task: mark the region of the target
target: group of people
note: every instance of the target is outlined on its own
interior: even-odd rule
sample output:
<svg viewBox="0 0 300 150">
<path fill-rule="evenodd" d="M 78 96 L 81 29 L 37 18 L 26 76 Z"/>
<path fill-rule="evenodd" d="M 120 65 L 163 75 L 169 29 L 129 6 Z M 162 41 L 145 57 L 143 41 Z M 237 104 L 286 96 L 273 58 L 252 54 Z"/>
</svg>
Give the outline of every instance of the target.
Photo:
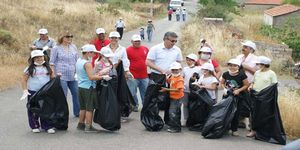
<svg viewBox="0 0 300 150">
<path fill-rule="evenodd" d="M 175 14 L 176 20 L 176 21 L 180 21 L 182 17 L 182 21 L 186 21 L 186 17 L 187 13 L 186 8 L 182 7 L 183 8 L 177 8 L 174 12 L 173 8 L 169 8 L 168 13 L 168 20 L 171 21 L 172 21 L 172 17 L 174 13 Z"/>
<path fill-rule="evenodd" d="M 175 45 L 179 36 L 174 32 L 166 32 L 163 38 L 163 42 L 154 46 L 149 49 L 145 46 L 141 45 L 142 37 L 137 34 L 133 35 L 131 39 L 131 46 L 126 48 L 120 45 L 119 42 L 121 35 L 117 31 L 110 32 L 107 40 L 106 31 L 102 28 L 97 28 L 96 31 L 97 38 L 89 43 L 80 48 L 83 57 L 79 58 L 77 51 L 77 46 L 72 43 L 73 35 L 69 32 L 62 33 L 58 39 L 57 43 L 49 37 L 47 29 L 40 29 L 38 33 L 41 37 L 34 41 L 30 47 L 32 51 L 28 62 L 28 66 L 24 71 L 22 83 L 22 87 L 24 91 L 21 99 L 28 99 L 46 83 L 56 76 L 60 76 L 61 85 L 66 97 L 68 89 L 71 91 L 73 103 L 73 115 L 80 118 L 76 129 L 88 132 L 98 132 L 98 129 L 94 128 L 92 124 L 92 120 L 94 108 L 94 103 L 97 98 L 95 81 L 104 80 L 109 81 L 111 78 L 109 73 L 112 68 L 116 68 L 122 61 L 125 76 L 130 92 L 134 98 L 136 105 L 133 111 L 138 111 L 139 105 L 137 91 L 139 88 L 141 99 L 143 104 L 149 80 L 152 80 L 153 75 L 166 77 L 168 85 L 160 89 L 159 92 L 168 92 L 170 97 L 169 117 L 172 118 L 176 110 L 180 109 L 183 105 L 182 125 L 185 125 L 188 117 L 188 105 L 190 89 L 190 79 L 194 78 L 193 85 L 206 89 L 214 104 L 218 102 L 217 90 L 220 85 L 224 90 L 223 96 L 227 95 L 228 91 L 232 91 L 235 96 L 244 97 L 248 96 L 247 91 L 251 89 L 256 91 L 260 91 L 273 83 L 277 83 L 276 74 L 270 69 L 271 59 L 264 56 L 258 56 L 254 55 L 256 48 L 255 42 L 249 41 L 242 42 L 242 54 L 236 57 L 231 59 L 227 62 L 228 70 L 222 73 L 218 62 L 212 58 L 213 50 L 205 40 L 201 40 L 201 48 L 197 51 L 198 55 L 192 53 L 187 55 L 185 59 L 185 67 L 182 67 L 183 59 L 181 49 Z M 41 129 L 51 133 L 55 133 L 55 129 L 46 121 L 41 119 L 34 113 L 28 111 L 28 118 L 30 127 L 34 133 L 39 133 Z M 234 118 L 231 124 L 232 135 L 238 135 L 237 130 L 240 116 L 239 109 L 240 105 L 238 100 L 237 109 Z M 173 133 L 181 131 L 181 128 L 169 126 L 168 131 Z M 255 136 L 255 131 L 252 130 L 247 136 L 251 137 Z M 194 79 L 195 72 L 199 77 L 199 79 Z M 147 68 L 150 68 L 150 76 L 149 78 Z M 249 116 L 242 116 L 248 118 L 252 116 L 248 115 Z M 94 89 L 92 93 L 90 89 Z"/>
</svg>

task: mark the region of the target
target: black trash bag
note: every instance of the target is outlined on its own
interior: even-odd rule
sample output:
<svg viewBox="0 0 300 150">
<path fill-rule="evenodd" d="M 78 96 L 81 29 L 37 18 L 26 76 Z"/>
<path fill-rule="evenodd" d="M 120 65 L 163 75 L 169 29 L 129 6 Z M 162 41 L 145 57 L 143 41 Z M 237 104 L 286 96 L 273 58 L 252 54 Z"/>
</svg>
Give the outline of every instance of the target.
<svg viewBox="0 0 300 150">
<path fill-rule="evenodd" d="M 150 80 L 145 94 L 143 107 L 141 113 L 141 120 L 142 124 L 146 127 L 147 130 L 152 131 L 158 131 L 162 129 L 164 125 L 164 121 L 162 119 L 159 115 L 159 112 L 157 96 L 159 94 L 159 90 L 161 87 L 161 86 L 157 84 L 152 80 Z"/>
<path fill-rule="evenodd" d="M 32 112 L 35 113 L 41 118 L 45 120 L 52 126 L 59 130 L 67 130 L 68 126 L 69 113 L 68 104 L 62 88 L 61 86 L 60 79 L 58 76 L 47 83 L 38 91 L 32 96 L 27 104 L 27 108 Z"/>
<path fill-rule="evenodd" d="M 134 106 L 136 106 L 135 102 L 128 87 L 127 82 L 125 78 L 124 70 L 123 68 L 123 64 L 121 61 L 116 68 L 118 76 L 118 81 L 117 98 L 118 99 L 120 106 L 121 116 L 124 117 L 128 117 L 132 111 Z"/>
<path fill-rule="evenodd" d="M 165 111 L 164 120 L 166 125 L 167 124 L 171 128 L 178 131 L 181 131 L 181 107 L 177 107 L 174 113 L 169 114 L 169 109 Z M 170 108 L 170 101 L 168 103 Z"/>
<path fill-rule="evenodd" d="M 255 137 L 256 139 L 272 143 L 285 145 L 286 143 L 286 135 L 283 127 L 279 109 L 277 101 L 278 99 L 278 94 L 277 83 L 276 83 L 264 89 L 259 92 L 256 92 L 252 90 L 250 94 L 252 102 L 253 102 L 253 112 L 252 127 L 255 132 L 256 130 L 256 135 Z"/>
<path fill-rule="evenodd" d="M 225 134 L 229 127 L 237 109 L 237 106 L 236 97 L 234 97 L 232 93 L 228 93 L 228 95 L 227 97 L 222 99 L 220 102 L 213 106 L 206 122 L 202 130 L 202 136 L 206 138 L 214 139 L 216 138 L 220 138 Z"/>
<path fill-rule="evenodd" d="M 251 105 L 249 96 L 247 92 L 243 92 L 239 94 L 242 94 L 239 99 L 240 107 L 240 115 L 242 118 L 249 117 L 250 117 Z"/>
<path fill-rule="evenodd" d="M 158 106 L 160 110 L 168 110 L 168 108 L 169 94 L 166 92 L 159 92 L 157 98 Z M 167 83 L 166 85 L 166 75 L 163 74 L 151 73 L 149 77 L 149 78 L 162 87 L 166 87 Z"/>
<path fill-rule="evenodd" d="M 105 129 L 112 131 L 115 131 L 120 129 L 121 128 L 120 117 L 120 107 L 117 98 L 116 93 L 114 90 L 112 84 L 118 79 L 114 76 L 110 81 L 106 81 L 102 80 L 97 82 L 96 88 L 97 92 L 97 101 L 95 107 L 95 111 L 93 121 L 98 124 Z"/>
<path fill-rule="evenodd" d="M 197 131 L 201 131 L 206 121 L 209 114 L 210 110 L 214 103 L 215 103 L 206 90 L 197 86 L 195 87 L 194 87 L 189 91 L 191 91 L 189 95 L 188 108 L 189 116 L 187 120 L 186 126 L 189 127 L 190 130 Z"/>
</svg>

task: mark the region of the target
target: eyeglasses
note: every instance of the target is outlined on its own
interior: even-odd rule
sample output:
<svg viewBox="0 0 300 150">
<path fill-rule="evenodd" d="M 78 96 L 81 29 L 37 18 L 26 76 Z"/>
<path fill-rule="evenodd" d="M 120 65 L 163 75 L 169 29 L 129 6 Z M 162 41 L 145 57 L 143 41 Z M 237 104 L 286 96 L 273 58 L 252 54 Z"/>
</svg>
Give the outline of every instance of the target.
<svg viewBox="0 0 300 150">
<path fill-rule="evenodd" d="M 168 39 L 170 42 L 175 43 L 178 41 L 176 40 L 172 40 Z"/>
<path fill-rule="evenodd" d="M 64 36 L 67 38 L 73 38 L 73 35 L 69 35 L 71 36 Z"/>
</svg>

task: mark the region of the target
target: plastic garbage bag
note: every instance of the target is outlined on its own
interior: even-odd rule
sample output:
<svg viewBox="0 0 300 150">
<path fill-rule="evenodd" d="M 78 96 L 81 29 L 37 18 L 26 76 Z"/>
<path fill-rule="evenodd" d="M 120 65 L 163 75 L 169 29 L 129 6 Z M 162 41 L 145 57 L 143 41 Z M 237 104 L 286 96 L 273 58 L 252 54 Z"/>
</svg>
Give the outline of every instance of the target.
<svg viewBox="0 0 300 150">
<path fill-rule="evenodd" d="M 106 81 L 102 80 L 97 82 L 96 91 L 97 89 L 97 99 L 95 107 L 95 111 L 93 121 L 96 123 L 100 124 L 103 128 L 111 131 L 115 131 L 120 129 L 121 128 L 120 117 L 120 107 L 117 98 L 116 94 L 112 86 L 112 83 L 114 83 L 114 80 L 117 80 L 116 76 L 111 79 L 112 80 Z"/>
<path fill-rule="evenodd" d="M 221 138 L 226 132 L 233 118 L 237 108 L 237 103 L 235 98 L 232 93 L 229 93 L 227 97 L 222 99 L 220 102 L 213 106 L 210 112 L 207 120 L 202 130 L 202 136 L 206 138 L 210 138 L 212 139 L 217 138 Z"/>
<path fill-rule="evenodd" d="M 157 100 L 159 109 L 162 110 L 168 110 L 168 106 L 169 106 L 168 102 L 169 98 L 169 94 L 166 92 L 159 92 L 157 96 Z M 149 78 L 162 87 L 167 87 L 166 79 L 166 75 L 163 74 L 151 73 Z"/>
<path fill-rule="evenodd" d="M 210 110 L 214 103 L 214 102 L 211 98 L 208 93 L 205 89 L 201 89 L 198 87 L 193 87 L 189 95 L 188 108 L 189 116 L 186 124 L 189 129 L 195 131 L 201 131 L 206 121 Z"/>
<path fill-rule="evenodd" d="M 69 112 L 68 105 L 63 90 L 61 86 L 60 79 L 58 76 L 47 83 L 38 91 L 32 96 L 27 104 L 27 108 L 34 113 L 35 113 L 41 118 L 45 120 L 50 124 L 57 129 L 62 130 L 67 130 L 68 126 Z"/>
<path fill-rule="evenodd" d="M 286 135 L 283 127 L 279 109 L 277 101 L 278 99 L 278 94 L 277 83 L 276 83 L 264 89 L 259 92 L 251 91 L 250 96 L 253 103 L 252 126 L 253 130 L 257 131 L 256 132 L 256 136 L 255 137 L 256 139 L 272 143 L 280 144 L 285 145 L 286 143 Z"/>
<path fill-rule="evenodd" d="M 152 131 L 158 131 L 162 129 L 164 125 L 164 121 L 162 119 L 159 115 L 158 101 L 157 97 L 159 93 L 159 88 L 160 90 L 161 86 L 157 84 L 152 80 L 150 80 L 145 94 L 143 107 L 141 113 L 141 120 L 142 124 L 146 127 L 147 130 Z"/>
</svg>

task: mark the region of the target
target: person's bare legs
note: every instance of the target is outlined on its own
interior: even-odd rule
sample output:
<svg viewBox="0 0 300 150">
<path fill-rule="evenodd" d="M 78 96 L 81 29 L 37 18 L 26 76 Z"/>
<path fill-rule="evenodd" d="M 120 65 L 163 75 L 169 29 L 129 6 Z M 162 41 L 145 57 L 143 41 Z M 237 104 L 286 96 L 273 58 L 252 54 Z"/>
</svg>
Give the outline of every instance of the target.
<svg viewBox="0 0 300 150">
<path fill-rule="evenodd" d="M 80 110 L 79 117 L 79 123 L 85 123 L 86 114 L 86 110 Z"/>
<path fill-rule="evenodd" d="M 84 122 L 88 125 L 92 125 L 92 123 L 93 111 L 85 111 L 85 121 L 87 122 Z"/>
</svg>

